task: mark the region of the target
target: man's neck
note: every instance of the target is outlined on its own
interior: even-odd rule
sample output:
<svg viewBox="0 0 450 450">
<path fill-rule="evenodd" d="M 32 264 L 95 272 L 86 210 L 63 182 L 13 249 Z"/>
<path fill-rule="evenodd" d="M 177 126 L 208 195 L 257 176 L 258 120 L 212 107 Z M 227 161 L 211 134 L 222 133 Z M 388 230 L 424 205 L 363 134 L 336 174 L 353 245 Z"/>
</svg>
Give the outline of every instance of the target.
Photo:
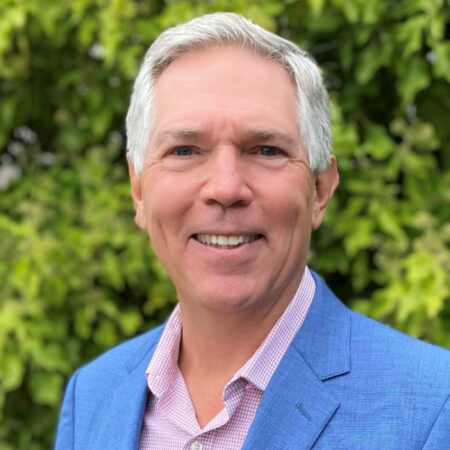
<svg viewBox="0 0 450 450">
<path fill-rule="evenodd" d="M 258 323 L 254 322 L 254 317 L 220 317 L 214 314 L 207 319 L 197 315 L 194 323 L 183 315 L 183 325 L 178 364 L 186 384 L 196 415 L 200 428 L 206 426 L 224 407 L 222 396 L 225 387 L 235 374 L 251 357 L 261 344 L 278 318 L 280 314 L 275 318 L 268 316 Z"/>
<path fill-rule="evenodd" d="M 194 323 L 183 315 L 183 322 L 182 337 L 180 346 L 179 363 L 182 372 L 191 369 L 209 376 L 222 378 L 228 376 L 229 378 L 251 357 L 267 335 L 279 316 L 274 320 L 270 317 L 266 317 L 258 323 L 254 323 L 253 318 L 237 317 L 219 317 L 214 314 L 207 319 L 197 315 Z"/>
<path fill-rule="evenodd" d="M 182 337 L 180 346 L 179 363 L 182 372 L 186 367 L 193 368 L 207 375 L 217 375 L 221 373 L 234 373 L 253 355 L 287 307 L 299 286 L 304 270 L 299 275 L 298 279 L 271 292 L 266 298 L 260 298 L 256 301 L 248 302 L 246 306 L 237 310 L 224 309 L 213 302 L 200 301 L 196 298 L 192 299 L 189 294 L 185 296 L 179 293 L 179 302 L 182 320 Z M 242 300 L 235 304 L 246 304 Z"/>
<path fill-rule="evenodd" d="M 209 309 L 202 309 L 193 311 L 180 300 L 180 306 L 183 324 L 178 363 L 196 412 L 198 422 L 202 428 L 223 408 L 222 395 L 224 388 L 234 375 L 254 354 L 284 311 L 295 293 L 295 289 L 287 292 L 274 303 L 267 302 L 263 309 L 226 313 Z"/>
</svg>

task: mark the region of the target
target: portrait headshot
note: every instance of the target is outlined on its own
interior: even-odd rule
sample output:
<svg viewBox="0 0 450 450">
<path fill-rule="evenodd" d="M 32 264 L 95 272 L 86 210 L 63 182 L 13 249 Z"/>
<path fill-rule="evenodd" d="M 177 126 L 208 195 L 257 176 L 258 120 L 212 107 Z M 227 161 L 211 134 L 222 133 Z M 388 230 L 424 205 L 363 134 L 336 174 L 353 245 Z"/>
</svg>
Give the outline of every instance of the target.
<svg viewBox="0 0 450 450">
<path fill-rule="evenodd" d="M 5 0 L 0 7 L 0 450 L 371 450 L 450 450 L 450 61 L 449 30 L 450 12 L 444 1 L 326 0 L 110 0 Z"/>
<path fill-rule="evenodd" d="M 166 322 L 113 348 L 77 370 L 68 383 L 61 408 L 55 448 L 59 450 L 204 449 L 410 449 L 445 450 L 450 448 L 450 351 L 419 340 L 347 308 L 338 297 L 343 286 L 325 283 L 320 272 L 326 261 L 313 270 L 307 258 L 326 244 L 326 236 L 315 246 L 315 233 L 326 219 L 328 206 L 339 184 L 339 156 L 333 150 L 329 98 L 321 70 L 312 57 L 294 43 L 234 13 L 212 13 L 163 30 L 148 49 L 136 77 L 126 117 L 126 154 L 137 229 L 146 234 L 152 249 L 175 287 L 177 302 Z M 326 227 L 343 227 L 338 208 L 332 208 Z M 362 240 L 361 222 L 346 224 Z M 352 167 L 357 183 L 359 166 Z M 363 282 L 363 271 L 356 277 Z M 344 262 L 328 260 L 330 265 Z"/>
</svg>

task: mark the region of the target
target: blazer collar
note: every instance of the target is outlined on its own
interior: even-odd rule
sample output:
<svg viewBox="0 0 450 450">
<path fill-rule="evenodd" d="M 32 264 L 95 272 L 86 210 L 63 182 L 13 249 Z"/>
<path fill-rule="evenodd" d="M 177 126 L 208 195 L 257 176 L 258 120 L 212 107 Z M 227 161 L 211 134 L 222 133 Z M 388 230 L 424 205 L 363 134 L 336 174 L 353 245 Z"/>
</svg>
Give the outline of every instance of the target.
<svg viewBox="0 0 450 450">
<path fill-rule="evenodd" d="M 306 318 L 293 343 L 295 347 L 317 376 L 322 381 L 350 372 L 351 366 L 350 344 L 351 318 L 349 309 L 340 302 L 317 274 L 312 271 L 316 285 L 315 295 Z"/>
<path fill-rule="evenodd" d="M 306 319 L 275 372 L 263 395 L 261 403 L 243 446 L 243 450 L 254 450 L 263 448 L 280 449 L 310 449 L 323 431 L 338 408 L 339 403 L 332 395 L 326 385 L 326 380 L 346 374 L 350 371 L 350 315 L 348 309 L 340 303 L 317 275 L 313 273 L 316 284 L 316 292 Z"/>
</svg>

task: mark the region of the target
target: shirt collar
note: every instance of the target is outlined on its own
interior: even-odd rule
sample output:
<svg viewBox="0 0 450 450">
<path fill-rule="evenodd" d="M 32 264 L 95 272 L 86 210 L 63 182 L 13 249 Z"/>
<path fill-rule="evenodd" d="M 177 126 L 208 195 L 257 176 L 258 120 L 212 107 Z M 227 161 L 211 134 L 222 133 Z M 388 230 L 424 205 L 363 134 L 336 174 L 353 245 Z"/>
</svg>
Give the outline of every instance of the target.
<svg viewBox="0 0 450 450">
<path fill-rule="evenodd" d="M 181 338 L 182 324 L 181 311 L 178 303 L 169 318 L 153 356 L 145 373 L 147 378 L 148 386 L 153 395 L 159 398 L 164 394 L 168 387 L 172 386 L 179 370 L 178 365 L 178 357 Z"/>
<path fill-rule="evenodd" d="M 264 391 L 279 363 L 301 326 L 306 316 L 315 293 L 315 283 L 310 270 L 306 267 L 301 281 L 295 294 L 285 310 L 255 353 L 236 373 L 232 380 L 236 380 L 242 377 L 254 384 L 255 386 Z"/>
</svg>

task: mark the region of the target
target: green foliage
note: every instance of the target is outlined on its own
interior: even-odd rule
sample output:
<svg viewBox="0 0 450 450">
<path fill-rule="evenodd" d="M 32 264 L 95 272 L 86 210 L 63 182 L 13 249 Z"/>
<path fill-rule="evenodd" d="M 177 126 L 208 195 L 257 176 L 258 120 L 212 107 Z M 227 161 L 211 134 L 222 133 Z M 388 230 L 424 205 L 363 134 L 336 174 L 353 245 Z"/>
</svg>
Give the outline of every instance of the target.
<svg viewBox="0 0 450 450">
<path fill-rule="evenodd" d="M 450 251 L 449 232 L 450 144 L 448 127 L 443 121 L 450 109 L 446 100 L 449 94 L 448 75 L 441 67 L 449 64 L 444 33 L 449 14 L 442 1 L 397 2 L 393 5 L 373 0 L 369 2 L 328 2 L 319 15 L 313 8 L 302 16 L 290 14 L 289 36 L 311 49 L 322 66 L 331 88 L 334 144 L 340 168 L 341 182 L 324 224 L 315 237 L 312 264 L 345 300 L 358 310 L 382 320 L 412 335 L 450 347 Z"/>
<path fill-rule="evenodd" d="M 0 5 L 0 191 L 0 449 L 39 449 L 50 448 L 62 390 L 68 376 L 78 366 L 113 345 L 162 321 L 176 300 L 169 279 L 153 256 L 147 237 L 135 228 L 124 157 L 123 122 L 132 82 L 145 49 L 160 32 L 167 27 L 208 12 L 228 10 L 238 12 L 292 40 L 311 52 L 321 65 L 331 92 L 334 142 L 342 180 L 322 228 L 314 234 L 311 263 L 343 300 L 359 310 L 414 335 L 450 348 L 450 130 L 448 126 L 450 66 L 450 44 L 445 39 L 445 27 L 450 15 L 443 0 L 388 1 L 380 0 L 224 0 L 200 1 L 74 0 L 70 2 L 3 0 Z"/>
</svg>

